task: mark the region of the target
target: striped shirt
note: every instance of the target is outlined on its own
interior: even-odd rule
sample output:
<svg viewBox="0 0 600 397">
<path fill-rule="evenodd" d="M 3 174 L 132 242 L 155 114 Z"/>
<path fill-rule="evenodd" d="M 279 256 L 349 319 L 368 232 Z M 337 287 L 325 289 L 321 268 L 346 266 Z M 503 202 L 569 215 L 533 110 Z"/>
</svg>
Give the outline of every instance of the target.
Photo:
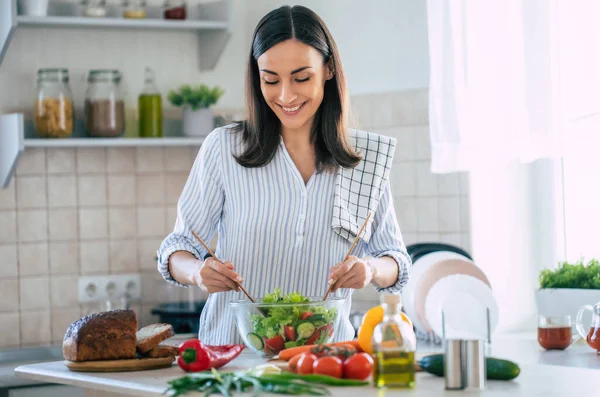
<svg viewBox="0 0 600 397">
<path fill-rule="evenodd" d="M 178 251 L 188 251 L 201 260 L 208 253 L 189 231 L 193 230 L 207 243 L 218 233 L 218 241 L 215 253 L 219 259 L 233 262 L 236 271 L 244 278 L 244 287 L 252 297 L 261 297 L 279 287 L 283 293 L 296 292 L 312 297 L 321 297 L 326 293 L 329 269 L 344 258 L 352 243 L 334 232 L 331 226 L 336 175 L 332 172 L 314 173 L 306 184 L 281 140 L 273 160 L 264 167 L 246 168 L 238 164 L 233 155 L 242 152 L 241 137 L 225 127 L 215 129 L 208 135 L 200 149 L 178 203 L 178 214 L 174 229 L 163 241 L 158 251 L 158 270 L 167 282 L 180 286 L 184 286 L 173 279 L 168 269 L 169 256 Z M 360 239 L 353 251 L 353 255 L 374 257 L 391 256 L 399 265 L 399 276 L 395 284 L 387 288 L 376 288 L 381 291 L 399 293 L 408 280 L 411 263 L 401 236 L 394 209 L 389 182 L 386 182 L 372 225 L 372 236 L 367 244 Z M 200 319 L 198 338 L 208 344 L 243 343 L 236 329 L 229 301 L 246 298 L 242 292 L 229 291 L 209 295 Z M 346 298 L 347 306 L 334 337 L 336 341 L 351 339 L 355 334 L 349 319 L 352 289 L 340 289 L 334 295 Z"/>
</svg>

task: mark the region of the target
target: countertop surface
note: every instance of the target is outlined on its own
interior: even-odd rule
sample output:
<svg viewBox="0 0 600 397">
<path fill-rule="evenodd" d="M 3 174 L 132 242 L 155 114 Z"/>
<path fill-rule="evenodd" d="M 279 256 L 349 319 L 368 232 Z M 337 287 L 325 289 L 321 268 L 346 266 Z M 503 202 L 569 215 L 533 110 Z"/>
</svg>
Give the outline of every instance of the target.
<svg viewBox="0 0 600 397">
<path fill-rule="evenodd" d="M 390 390 L 380 391 L 370 386 L 359 388 L 330 388 L 333 396 L 347 396 L 351 390 L 352 395 L 377 396 L 402 394 L 412 396 L 466 395 L 497 396 L 555 396 L 592 395 L 600 389 L 600 356 L 584 343 L 575 344 L 563 351 L 545 351 L 538 346 L 535 338 L 530 335 L 509 335 L 493 338 L 489 356 L 509 359 L 518 363 L 521 368 L 521 375 L 512 381 L 488 381 L 485 391 L 445 391 L 443 378 L 423 373 L 418 373 L 415 388 L 411 390 Z M 61 360 L 51 362 L 20 366 L 14 371 L 18 376 L 29 379 L 71 385 L 106 392 L 137 396 L 163 396 L 169 380 L 184 375 L 175 363 L 170 368 L 148 371 L 120 373 L 78 373 L 69 371 Z M 233 371 L 246 369 L 266 362 L 248 350 L 222 370 Z M 418 351 L 419 355 L 440 351 L 443 347 L 420 344 Z"/>
</svg>

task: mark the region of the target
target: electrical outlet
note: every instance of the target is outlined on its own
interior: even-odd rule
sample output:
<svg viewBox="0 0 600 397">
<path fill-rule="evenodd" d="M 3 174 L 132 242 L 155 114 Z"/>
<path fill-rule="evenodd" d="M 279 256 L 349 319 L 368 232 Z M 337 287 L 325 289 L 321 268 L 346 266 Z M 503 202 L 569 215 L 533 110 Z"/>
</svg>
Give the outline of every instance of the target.
<svg viewBox="0 0 600 397">
<path fill-rule="evenodd" d="M 141 299 L 141 276 L 138 274 L 125 274 L 123 275 L 94 276 L 80 277 L 79 282 L 78 294 L 80 303 L 103 301 L 109 299 L 117 299 L 127 294 L 128 301 L 137 300 Z"/>
</svg>

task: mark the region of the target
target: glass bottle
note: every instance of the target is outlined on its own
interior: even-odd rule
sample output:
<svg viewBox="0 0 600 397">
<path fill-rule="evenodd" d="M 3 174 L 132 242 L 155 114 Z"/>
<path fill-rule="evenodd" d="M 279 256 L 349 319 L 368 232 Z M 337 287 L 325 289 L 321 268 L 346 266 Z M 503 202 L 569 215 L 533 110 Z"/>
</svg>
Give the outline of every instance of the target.
<svg viewBox="0 0 600 397">
<path fill-rule="evenodd" d="M 153 71 L 148 66 L 145 70 L 145 80 L 143 89 L 138 99 L 139 115 L 139 132 L 141 137 L 162 137 L 162 99 L 159 91 L 156 85 Z"/>
<path fill-rule="evenodd" d="M 73 100 L 73 95 L 69 85 L 69 74 L 67 69 L 59 68 L 46 68 L 38 70 L 37 77 L 37 95 L 34 106 L 34 124 L 36 133 L 43 138 L 62 138 L 71 136 L 73 132 L 74 117 Z"/>
<path fill-rule="evenodd" d="M 88 85 L 85 100 L 85 114 L 87 131 L 90 136 L 97 137 L 119 137 L 124 134 L 125 124 L 125 107 L 120 85 L 121 77 L 121 73 L 117 70 L 109 70 L 100 69 L 96 70 L 91 70 L 88 76 Z"/>
<path fill-rule="evenodd" d="M 123 17 L 133 19 L 143 19 L 147 17 L 146 8 L 146 0 L 126 0 L 124 4 Z"/>
<path fill-rule="evenodd" d="M 165 0 L 164 5 L 164 18 L 166 19 L 185 20 L 187 15 L 186 0 Z"/>
<path fill-rule="evenodd" d="M 400 295 L 386 294 L 382 296 L 381 302 L 384 309 L 384 320 L 375 327 L 372 340 L 374 365 L 373 378 L 374 385 L 378 387 L 403 388 L 401 387 L 412 388 L 415 384 L 415 362 L 416 338 L 412 326 L 401 318 L 401 299 Z"/>
</svg>

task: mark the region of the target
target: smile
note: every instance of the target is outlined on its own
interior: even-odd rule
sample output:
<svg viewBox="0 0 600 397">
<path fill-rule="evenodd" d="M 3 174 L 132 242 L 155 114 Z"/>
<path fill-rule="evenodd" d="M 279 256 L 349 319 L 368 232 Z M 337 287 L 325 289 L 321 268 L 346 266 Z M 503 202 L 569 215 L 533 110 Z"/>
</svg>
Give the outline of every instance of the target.
<svg viewBox="0 0 600 397">
<path fill-rule="evenodd" d="M 278 105 L 281 107 L 285 114 L 289 115 L 293 115 L 298 113 L 302 107 L 307 103 L 305 102 L 302 103 L 293 107 L 285 107 L 281 105 Z"/>
</svg>

